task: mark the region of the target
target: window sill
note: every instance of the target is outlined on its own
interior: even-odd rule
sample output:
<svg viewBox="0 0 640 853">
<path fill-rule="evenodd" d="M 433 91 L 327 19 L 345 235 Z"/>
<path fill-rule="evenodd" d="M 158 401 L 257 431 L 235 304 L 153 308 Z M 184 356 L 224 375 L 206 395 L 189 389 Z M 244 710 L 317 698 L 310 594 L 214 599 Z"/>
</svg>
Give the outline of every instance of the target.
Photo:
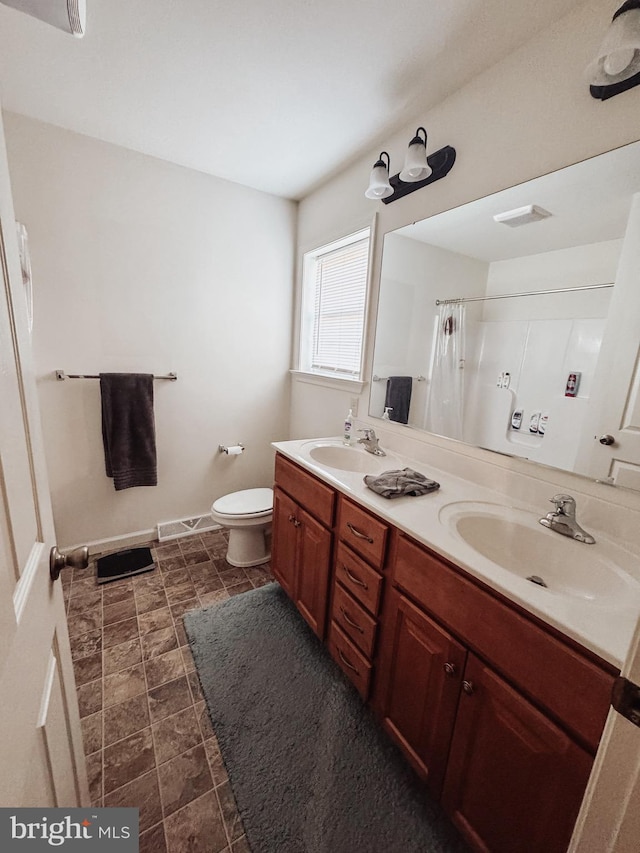
<svg viewBox="0 0 640 853">
<path fill-rule="evenodd" d="M 329 376 L 293 369 L 289 371 L 293 378 L 298 381 L 342 391 L 360 394 L 366 385 L 366 381 Z"/>
</svg>

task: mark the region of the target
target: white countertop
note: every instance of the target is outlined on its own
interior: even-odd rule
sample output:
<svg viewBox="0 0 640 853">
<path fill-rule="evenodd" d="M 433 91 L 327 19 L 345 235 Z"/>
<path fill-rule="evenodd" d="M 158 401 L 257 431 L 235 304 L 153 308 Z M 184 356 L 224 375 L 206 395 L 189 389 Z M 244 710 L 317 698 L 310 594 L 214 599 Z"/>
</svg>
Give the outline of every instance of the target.
<svg viewBox="0 0 640 853">
<path fill-rule="evenodd" d="M 503 494 L 468 481 L 444 471 L 394 452 L 380 461 L 383 470 L 409 467 L 440 483 L 440 489 L 424 496 L 387 499 L 370 490 L 363 481 L 363 473 L 331 468 L 315 461 L 309 455 L 309 449 L 318 443 L 339 441 L 336 437 L 327 439 L 284 441 L 271 444 L 275 449 L 319 478 L 447 559 L 615 666 L 622 667 L 640 611 L 640 563 L 638 555 L 622 549 L 606 538 L 606 531 L 588 529 L 596 538 L 595 545 L 586 545 L 540 527 L 542 533 L 552 537 L 552 548 L 557 540 L 559 559 L 566 548 L 590 549 L 588 557 L 611 562 L 612 552 L 625 582 L 624 595 L 605 592 L 593 598 L 555 592 L 551 589 L 538 586 L 484 557 L 464 540 L 447 520 L 460 501 L 511 507 L 526 512 L 532 523 L 536 523 L 541 514 L 539 508 L 511 501 Z M 544 576 L 544 566 L 534 573 Z"/>
</svg>

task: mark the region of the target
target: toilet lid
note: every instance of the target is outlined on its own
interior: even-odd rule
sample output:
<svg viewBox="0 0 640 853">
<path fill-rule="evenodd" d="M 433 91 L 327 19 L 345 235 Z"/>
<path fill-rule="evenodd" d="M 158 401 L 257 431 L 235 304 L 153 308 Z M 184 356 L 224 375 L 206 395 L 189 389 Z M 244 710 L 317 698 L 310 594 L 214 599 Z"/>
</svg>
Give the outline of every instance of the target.
<svg viewBox="0 0 640 853">
<path fill-rule="evenodd" d="M 236 515 L 255 514 L 263 512 L 271 512 L 273 505 L 273 490 L 270 488 L 256 488 L 236 492 L 228 494 L 216 500 L 213 504 L 213 510 L 220 513 L 228 515 Z"/>
</svg>

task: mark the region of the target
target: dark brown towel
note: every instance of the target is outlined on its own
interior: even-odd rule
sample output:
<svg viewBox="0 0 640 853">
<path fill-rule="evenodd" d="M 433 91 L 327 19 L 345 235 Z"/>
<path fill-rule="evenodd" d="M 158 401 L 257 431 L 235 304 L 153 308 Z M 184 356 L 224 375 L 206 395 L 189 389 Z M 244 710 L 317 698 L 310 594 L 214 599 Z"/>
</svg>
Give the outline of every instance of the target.
<svg viewBox="0 0 640 853">
<path fill-rule="evenodd" d="M 420 496 L 436 490 L 440 488 L 440 484 L 426 477 L 422 474 L 410 468 L 388 470 L 377 476 L 368 475 L 363 478 L 368 488 L 388 499 L 405 496 Z"/>
<path fill-rule="evenodd" d="M 389 416 L 390 420 L 404 424 L 408 423 L 410 405 L 412 390 L 412 376 L 391 376 L 387 381 L 386 395 L 384 406 L 391 409 Z"/>
<path fill-rule="evenodd" d="M 109 373 L 100 375 L 100 382 L 102 405 L 102 429 L 105 457 L 106 475 L 113 478 L 115 490 L 120 490 L 136 486 L 157 486 L 157 471 L 153 395 L 153 374 L 131 374 Z"/>
</svg>

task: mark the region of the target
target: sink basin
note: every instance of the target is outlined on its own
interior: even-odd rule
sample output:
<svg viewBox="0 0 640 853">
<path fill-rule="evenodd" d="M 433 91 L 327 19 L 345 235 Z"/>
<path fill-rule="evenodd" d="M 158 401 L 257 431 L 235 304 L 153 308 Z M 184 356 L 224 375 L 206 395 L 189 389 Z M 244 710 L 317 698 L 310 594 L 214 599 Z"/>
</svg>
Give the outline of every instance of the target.
<svg viewBox="0 0 640 853">
<path fill-rule="evenodd" d="M 324 441 L 311 442 L 304 449 L 311 460 L 323 466 L 343 471 L 358 472 L 365 474 L 376 474 L 386 470 L 397 468 L 399 464 L 398 460 L 390 456 L 377 456 L 366 451 L 361 445 L 347 446 L 338 441 Z"/>
<path fill-rule="evenodd" d="M 541 526 L 535 513 L 491 503 L 459 502 L 442 507 L 439 520 L 448 525 L 454 534 L 479 554 L 513 575 L 538 586 L 546 592 L 595 602 L 624 597 L 627 592 L 637 592 L 639 585 L 632 574 L 627 573 L 631 557 L 613 544 L 596 536 L 596 545 L 588 545 L 576 541 Z"/>
</svg>

